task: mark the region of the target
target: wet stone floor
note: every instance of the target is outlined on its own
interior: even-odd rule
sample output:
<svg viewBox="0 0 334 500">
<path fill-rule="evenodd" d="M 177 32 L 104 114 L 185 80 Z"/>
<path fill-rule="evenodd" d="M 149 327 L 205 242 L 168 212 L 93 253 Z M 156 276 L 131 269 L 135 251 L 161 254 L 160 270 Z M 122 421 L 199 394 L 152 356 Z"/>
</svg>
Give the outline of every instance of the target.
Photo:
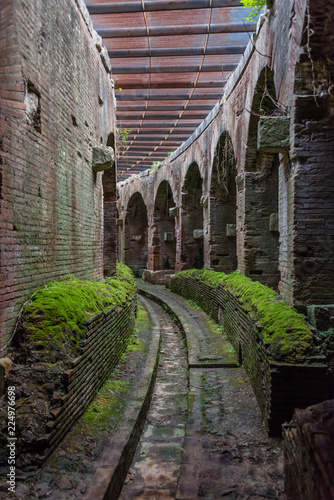
<svg viewBox="0 0 334 500">
<path fill-rule="evenodd" d="M 160 360 L 154 392 L 145 427 L 133 461 L 120 496 L 120 500 L 135 499 L 175 499 L 177 483 L 180 472 L 183 447 L 187 418 L 188 396 L 188 376 L 186 368 L 187 363 L 185 343 L 178 328 L 165 312 L 160 308 L 159 315 L 162 331 L 162 340 L 160 352 Z"/>
<path fill-rule="evenodd" d="M 222 366 L 222 356 L 216 366 L 212 355 L 208 366 L 197 362 L 188 370 L 186 358 L 201 360 L 203 342 L 209 346 L 212 352 L 222 348 L 214 345 L 224 334 L 213 327 L 202 312 L 194 309 L 185 321 L 191 327 L 186 336 L 196 338 L 191 353 L 187 351 L 187 345 L 178 327 L 163 308 L 153 302 L 147 301 L 155 314 L 162 335 L 159 366 L 151 404 L 145 420 L 144 429 L 119 497 L 122 500 L 151 500 L 168 499 L 189 500 L 204 499 L 243 500 L 284 499 L 283 457 L 280 440 L 267 437 L 254 394 L 244 369 L 230 362 L 230 354 L 226 358 L 226 366 Z M 120 380 L 129 391 L 120 395 L 120 407 L 117 418 L 98 430 L 78 422 L 41 470 L 18 480 L 16 492 L 12 497 L 18 499 L 32 499 L 47 498 L 63 500 L 83 498 L 111 434 L 117 435 L 117 429 L 129 400 L 136 395 L 131 391 L 140 379 L 148 352 L 147 348 L 140 352 L 133 353 L 121 367 L 119 374 Z M 144 345 L 151 346 L 152 338 L 148 322 L 138 331 Z M 0 483 L 0 498 L 8 498 L 4 488 Z M 192 305 L 182 303 L 183 315 Z"/>
<path fill-rule="evenodd" d="M 189 369 L 188 377 L 184 370 L 186 362 L 185 344 L 177 328 L 170 324 L 170 319 L 164 317 L 161 358 L 154 395 L 143 434 L 120 497 L 121 500 L 180 499 L 188 500 L 203 499 L 248 500 L 285 499 L 283 479 L 283 459 L 280 440 L 267 437 L 253 391 L 243 368 L 219 367 L 215 368 L 203 366 Z M 211 334 L 206 324 L 205 343 Z M 212 344 L 218 335 L 212 331 Z M 165 313 L 161 310 L 159 316 L 160 321 Z"/>
</svg>

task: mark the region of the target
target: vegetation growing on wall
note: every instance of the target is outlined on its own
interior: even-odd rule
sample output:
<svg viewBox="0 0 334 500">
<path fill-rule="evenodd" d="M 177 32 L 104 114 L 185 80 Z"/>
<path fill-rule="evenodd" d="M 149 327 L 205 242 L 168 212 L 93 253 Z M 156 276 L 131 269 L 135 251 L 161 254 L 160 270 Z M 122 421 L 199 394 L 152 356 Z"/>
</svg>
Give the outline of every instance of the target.
<svg viewBox="0 0 334 500">
<path fill-rule="evenodd" d="M 239 270 L 227 275 L 222 272 L 217 272 L 205 269 L 198 270 L 194 269 L 178 273 L 176 279 L 183 276 L 188 277 L 197 278 L 216 288 L 220 283 L 234 294 L 238 296 L 244 308 L 255 315 L 255 319 L 264 340 L 268 345 L 269 351 L 273 354 L 279 354 L 281 359 L 290 362 L 304 362 L 306 358 L 314 353 L 313 335 L 305 320 L 295 309 L 285 302 L 283 302 L 274 290 L 241 274 Z"/>
<path fill-rule="evenodd" d="M 24 308 L 22 314 L 22 324 L 23 328 L 34 342 L 41 345 L 48 344 L 56 344 L 60 346 L 65 342 L 71 345 L 75 351 L 87 331 L 86 321 L 98 314 L 106 311 L 134 296 L 136 292 L 135 282 L 130 269 L 122 263 L 117 263 L 115 275 L 100 282 L 93 282 L 86 280 L 80 280 L 72 276 L 62 281 L 52 281 L 35 293 L 32 299 Z"/>
<path fill-rule="evenodd" d="M 266 5 L 270 8 L 273 4 L 274 0 L 241 0 L 241 3 L 246 7 L 251 7 L 252 9 L 249 16 L 247 17 L 247 21 L 256 21 L 261 11 Z"/>
</svg>

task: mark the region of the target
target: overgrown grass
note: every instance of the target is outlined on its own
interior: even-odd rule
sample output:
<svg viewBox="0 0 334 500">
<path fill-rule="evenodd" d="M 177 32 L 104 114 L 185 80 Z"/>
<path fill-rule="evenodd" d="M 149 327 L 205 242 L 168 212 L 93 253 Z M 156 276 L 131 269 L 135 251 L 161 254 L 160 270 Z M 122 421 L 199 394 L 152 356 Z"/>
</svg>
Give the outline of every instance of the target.
<svg viewBox="0 0 334 500">
<path fill-rule="evenodd" d="M 268 345 L 269 352 L 273 355 L 274 359 L 279 359 L 293 363 L 304 362 L 306 358 L 314 354 L 313 334 L 309 328 L 304 318 L 292 307 L 287 303 L 281 300 L 274 290 L 258 282 L 253 281 L 237 271 L 228 275 L 222 272 L 217 272 L 205 269 L 198 270 L 193 269 L 178 273 L 176 280 L 183 276 L 197 278 L 216 288 L 220 284 L 227 288 L 233 294 L 238 296 L 245 309 L 254 314 L 256 322 L 265 341 Z"/>
</svg>

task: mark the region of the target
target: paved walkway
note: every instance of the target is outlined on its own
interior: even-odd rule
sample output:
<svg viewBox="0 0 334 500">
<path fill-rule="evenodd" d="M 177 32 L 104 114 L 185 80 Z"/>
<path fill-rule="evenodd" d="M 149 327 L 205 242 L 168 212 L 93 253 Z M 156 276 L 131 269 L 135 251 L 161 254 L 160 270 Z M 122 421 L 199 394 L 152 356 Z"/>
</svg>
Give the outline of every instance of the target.
<svg viewBox="0 0 334 500">
<path fill-rule="evenodd" d="M 185 343 L 180 330 L 170 317 L 158 304 L 150 303 L 156 308 L 155 312 L 159 315 L 159 320 L 162 331 L 159 366 L 152 399 L 145 426 L 124 486 L 120 498 L 121 500 L 155 498 L 169 500 L 175 499 L 178 480 L 180 473 L 187 417 L 188 403 L 188 375 Z"/>
<path fill-rule="evenodd" d="M 158 285 L 138 283 L 141 292 L 154 299 L 165 309 L 170 309 L 179 329 L 158 306 L 143 298 L 142 302 L 150 319 L 140 336 L 147 347 L 143 352 L 132 353 L 120 369 L 120 377 L 129 392 L 118 395 L 124 406 L 115 421 L 116 413 L 104 429 L 91 428 L 80 419 L 39 473 L 28 474 L 17 481 L 17 490 L 13 497 L 21 499 L 58 498 L 62 500 L 77 498 L 84 500 L 117 499 L 130 466 L 130 472 L 120 500 L 141 499 L 212 500 L 216 499 L 241 500 L 285 499 L 283 491 L 283 462 L 280 440 L 267 437 L 250 383 L 243 368 L 239 367 L 230 345 L 222 333 L 206 315 L 181 297 Z M 6 484 L 0 482 L 0 498 L 8 498 Z M 143 427 L 144 431 L 131 467 L 132 458 Z M 154 390 L 153 385 L 159 358 L 158 378 Z M 152 388 L 153 392 L 153 404 L 148 408 Z M 99 409 L 99 395 L 94 406 Z"/>
<path fill-rule="evenodd" d="M 194 500 L 198 498 L 209 500 L 216 499 L 237 500 L 273 498 L 284 499 L 283 486 L 283 460 L 280 440 L 267 437 L 253 392 L 244 369 L 238 366 L 236 358 L 222 332 L 217 330 L 202 310 L 197 310 L 184 299 L 161 286 L 139 283 L 139 290 L 147 296 L 156 300 L 172 309 L 184 329 L 188 344 L 189 376 L 188 416 L 183 450 L 181 472 L 175 498 L 179 500 Z"/>
</svg>

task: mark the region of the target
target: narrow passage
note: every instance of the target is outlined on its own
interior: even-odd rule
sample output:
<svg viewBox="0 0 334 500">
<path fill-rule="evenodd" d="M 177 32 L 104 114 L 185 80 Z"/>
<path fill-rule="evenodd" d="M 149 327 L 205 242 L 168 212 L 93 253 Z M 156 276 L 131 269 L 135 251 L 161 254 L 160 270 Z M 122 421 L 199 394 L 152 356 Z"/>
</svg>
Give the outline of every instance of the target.
<svg viewBox="0 0 334 500">
<path fill-rule="evenodd" d="M 142 500 L 159 499 L 193 500 L 198 499 L 252 500 L 275 499 L 284 500 L 283 456 L 280 439 L 268 438 L 256 400 L 245 370 L 237 365 L 236 359 L 224 334 L 203 312 L 182 298 L 161 287 L 141 284 L 140 288 L 150 296 L 155 296 L 162 300 L 177 314 L 185 329 L 189 353 L 188 378 L 186 372 L 187 352 L 180 332 L 162 308 L 155 309 L 163 328 L 163 340 L 157 381 L 146 425 L 134 459 L 121 494 L 121 500 L 138 499 Z"/>
<path fill-rule="evenodd" d="M 184 340 L 178 327 L 165 311 L 161 307 L 150 301 L 158 316 L 162 333 L 162 339 L 160 353 L 160 359 L 155 387 L 149 412 L 146 418 L 146 423 L 133 461 L 120 496 L 120 500 L 137 499 L 175 499 L 178 479 L 180 472 L 183 447 L 187 418 L 188 396 L 188 381 L 186 348 Z"/>
</svg>

